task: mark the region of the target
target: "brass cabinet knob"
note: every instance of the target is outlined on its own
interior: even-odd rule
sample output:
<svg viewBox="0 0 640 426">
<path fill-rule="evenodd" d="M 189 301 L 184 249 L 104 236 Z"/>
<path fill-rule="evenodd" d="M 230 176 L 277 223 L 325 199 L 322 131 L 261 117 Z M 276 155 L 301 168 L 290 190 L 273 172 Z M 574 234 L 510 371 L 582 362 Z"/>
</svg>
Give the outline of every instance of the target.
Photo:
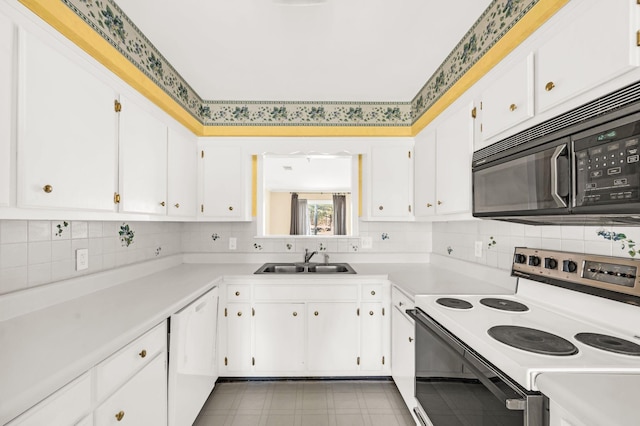
<svg viewBox="0 0 640 426">
<path fill-rule="evenodd" d="M 160 205 L 164 207 L 166 204 L 163 200 L 161 203 L 160 201 Z"/>
<path fill-rule="evenodd" d="M 381 205 L 380 207 L 379 205 L 379 210 L 381 210 L 382 211 L 384 207 Z"/>
<path fill-rule="evenodd" d="M 427 208 L 433 207 L 432 206 L 432 204 L 430 203 L 428 203 L 426 204 Z"/>
<path fill-rule="evenodd" d="M 375 295 L 376 294 L 375 291 L 372 290 L 371 293 L 371 295 Z"/>
<path fill-rule="evenodd" d="M 179 208 L 180 207 L 179 203 L 177 203 L 173 206 L 176 208 Z"/>
<path fill-rule="evenodd" d="M 414 339 L 411 337 L 408 338 L 409 342 L 412 342 Z"/>
<path fill-rule="evenodd" d="M 404 303 L 403 302 L 399 302 L 399 305 L 400 307 L 404 305 Z"/>
<path fill-rule="evenodd" d="M 511 104 L 509 108 L 512 112 L 516 110 L 517 108 L 516 104 Z"/>
<path fill-rule="evenodd" d="M 52 186 L 47 184 L 43 187 L 43 191 L 46 193 L 51 193 L 53 191 L 53 187 Z"/>
<path fill-rule="evenodd" d="M 147 354 L 147 351 L 143 349 L 139 354 L 139 355 L 141 358 L 145 358 Z"/>
<path fill-rule="evenodd" d="M 239 290 L 238 292 L 237 290 L 235 293 L 236 296 L 239 296 L 240 294 Z"/>
<path fill-rule="evenodd" d="M 316 310 L 314 313 L 315 316 L 318 316 L 319 314 L 318 310 L 317 312 Z"/>
<path fill-rule="evenodd" d="M 369 312 L 370 316 L 373 316 L 375 314 L 373 313 L 375 312 L 371 311 Z"/>
<path fill-rule="evenodd" d="M 114 193 L 114 204 L 119 204 L 121 201 L 121 197 L 119 193 Z"/>
<path fill-rule="evenodd" d="M 293 312 L 293 316 L 296 317 L 298 315 L 297 312 Z"/>
<path fill-rule="evenodd" d="M 242 312 L 240 310 L 237 314 L 237 316 L 240 316 L 238 317 L 242 316 Z"/>
<path fill-rule="evenodd" d="M 439 200 L 437 202 L 438 205 L 441 205 L 443 202 Z"/>
<path fill-rule="evenodd" d="M 234 210 L 233 206 L 229 206 L 228 209 L 229 211 L 233 211 Z"/>
<path fill-rule="evenodd" d="M 550 91 L 554 89 L 555 88 L 555 84 L 554 83 L 550 81 L 545 85 L 545 89 L 546 91 Z"/>
<path fill-rule="evenodd" d="M 124 411 L 119 411 L 115 416 L 117 420 L 117 421 L 121 421 L 123 418 L 125 414 Z"/>
</svg>

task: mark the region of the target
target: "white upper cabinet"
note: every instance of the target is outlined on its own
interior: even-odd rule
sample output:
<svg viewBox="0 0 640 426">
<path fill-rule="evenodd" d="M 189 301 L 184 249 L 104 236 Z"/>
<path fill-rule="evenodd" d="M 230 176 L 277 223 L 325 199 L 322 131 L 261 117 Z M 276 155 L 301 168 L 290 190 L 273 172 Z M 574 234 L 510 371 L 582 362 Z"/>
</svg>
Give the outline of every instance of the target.
<svg viewBox="0 0 640 426">
<path fill-rule="evenodd" d="M 167 208 L 167 127 L 158 119 L 149 112 L 131 100 L 121 97 L 120 101 L 122 106 L 119 118 L 120 171 L 119 176 L 120 211 L 129 213 L 166 214 Z"/>
<path fill-rule="evenodd" d="M 197 139 L 195 136 L 169 128 L 168 133 L 168 194 L 167 211 L 169 216 L 188 217 L 196 217 L 197 191 Z"/>
<path fill-rule="evenodd" d="M 531 53 L 524 59 L 515 64 L 493 81 L 483 92 L 481 96 L 482 140 L 484 141 L 520 123 L 533 116 L 534 112 L 533 91 L 533 54 Z"/>
<path fill-rule="evenodd" d="M 471 161 L 473 141 L 473 120 L 471 114 L 473 104 L 466 104 L 455 111 L 438 126 L 436 132 L 436 214 L 467 213 L 471 211 Z"/>
<path fill-rule="evenodd" d="M 14 74 L 13 70 L 14 58 L 15 28 L 13 24 L 4 14 L 0 13 L 0 206 L 7 206 L 10 204 L 11 172 L 12 168 L 11 153 L 12 138 L 13 134 L 14 108 L 14 96 L 13 92 L 14 82 Z"/>
<path fill-rule="evenodd" d="M 436 131 L 433 129 L 426 129 L 415 137 L 415 146 L 414 150 L 415 164 L 415 217 L 427 217 L 435 215 L 436 209 L 436 186 L 435 182 L 436 174 Z"/>
<path fill-rule="evenodd" d="M 537 50 L 535 87 L 537 111 L 542 112 L 619 75 L 637 65 L 638 59 L 636 41 L 638 3 L 630 0 L 590 0 L 584 2 L 577 7 L 569 20 L 563 24 L 562 29 L 546 40 Z"/>
<path fill-rule="evenodd" d="M 113 199 L 116 182 L 116 157 L 117 147 L 116 128 L 117 118 L 114 108 L 115 91 L 96 78 L 87 70 L 35 36 L 22 30 L 19 34 L 20 40 L 18 118 L 18 206 L 23 207 L 38 207 L 114 211 Z M 3 95 L 1 102 L 6 102 Z"/>
<path fill-rule="evenodd" d="M 374 220 L 413 220 L 413 214 L 413 144 L 408 142 L 394 142 L 384 145 L 372 144 L 369 165 L 369 219 Z"/>
<path fill-rule="evenodd" d="M 213 142 L 202 146 L 200 158 L 200 210 L 199 217 L 206 220 L 223 221 L 251 221 L 251 192 L 250 165 L 251 157 L 244 150 L 242 146 L 234 145 L 223 145 Z"/>
</svg>

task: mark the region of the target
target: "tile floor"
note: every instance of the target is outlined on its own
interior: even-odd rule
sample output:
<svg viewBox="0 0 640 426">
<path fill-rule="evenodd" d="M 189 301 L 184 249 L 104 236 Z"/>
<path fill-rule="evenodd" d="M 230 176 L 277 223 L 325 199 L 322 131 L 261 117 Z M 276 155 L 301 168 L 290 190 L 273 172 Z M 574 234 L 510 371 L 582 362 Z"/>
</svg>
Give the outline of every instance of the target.
<svg viewBox="0 0 640 426">
<path fill-rule="evenodd" d="M 258 381 L 218 383 L 195 422 L 196 426 L 416 426 L 394 383 L 390 381 L 339 381 L 327 380 L 325 381 Z"/>
</svg>

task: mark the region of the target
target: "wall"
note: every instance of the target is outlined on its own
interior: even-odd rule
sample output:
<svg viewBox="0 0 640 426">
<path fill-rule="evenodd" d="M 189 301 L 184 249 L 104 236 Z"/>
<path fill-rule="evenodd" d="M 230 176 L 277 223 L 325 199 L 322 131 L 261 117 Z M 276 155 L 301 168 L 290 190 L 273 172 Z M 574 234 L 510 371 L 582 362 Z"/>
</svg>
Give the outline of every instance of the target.
<svg viewBox="0 0 640 426">
<path fill-rule="evenodd" d="M 514 248 L 519 246 L 624 257 L 640 258 L 640 253 L 636 252 L 636 242 L 640 236 L 640 227 L 557 226 L 534 226 L 488 220 L 475 220 L 458 222 L 441 222 L 433 224 L 433 252 L 468 261 L 508 270 L 511 266 Z M 477 240 L 482 243 L 482 257 L 476 257 L 474 253 L 474 245 Z"/>
<path fill-rule="evenodd" d="M 45 284 L 77 276 L 115 268 L 125 265 L 181 252 L 181 223 L 142 222 L 58 221 L 34 221 L 0 220 L 0 294 Z M 89 248 L 89 269 L 75 272 L 75 249 Z M 127 224 L 133 233 L 128 246 L 125 232 Z"/>
</svg>

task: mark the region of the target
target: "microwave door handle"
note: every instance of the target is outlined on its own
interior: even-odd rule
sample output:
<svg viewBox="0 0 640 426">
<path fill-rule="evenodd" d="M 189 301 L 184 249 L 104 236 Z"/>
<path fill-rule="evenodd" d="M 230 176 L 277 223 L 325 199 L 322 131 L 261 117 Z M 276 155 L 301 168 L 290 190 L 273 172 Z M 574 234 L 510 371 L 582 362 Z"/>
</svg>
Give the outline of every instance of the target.
<svg viewBox="0 0 640 426">
<path fill-rule="evenodd" d="M 556 148 L 550 160 L 551 164 L 551 194 L 558 207 L 567 207 L 567 205 L 563 198 L 559 194 L 558 190 L 559 186 L 558 165 L 558 159 L 563 153 L 566 149 L 566 145 L 561 145 Z"/>
</svg>

